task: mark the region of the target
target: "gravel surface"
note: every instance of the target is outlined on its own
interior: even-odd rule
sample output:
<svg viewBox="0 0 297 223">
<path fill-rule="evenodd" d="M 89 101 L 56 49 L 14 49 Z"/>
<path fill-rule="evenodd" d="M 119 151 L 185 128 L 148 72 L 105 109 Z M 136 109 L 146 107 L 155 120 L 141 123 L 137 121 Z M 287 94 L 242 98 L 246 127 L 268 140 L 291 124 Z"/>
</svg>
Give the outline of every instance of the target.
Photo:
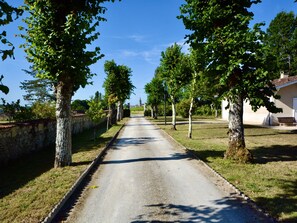
<svg viewBox="0 0 297 223">
<path fill-rule="evenodd" d="M 113 146 L 108 152 L 87 188 L 81 199 L 71 212 L 67 222 L 90 223 L 162 222 L 261 222 L 270 222 L 261 216 L 252 208 L 234 195 L 234 191 L 197 160 L 192 160 L 182 149 L 155 126 L 142 117 L 133 117 L 128 122 Z"/>
</svg>

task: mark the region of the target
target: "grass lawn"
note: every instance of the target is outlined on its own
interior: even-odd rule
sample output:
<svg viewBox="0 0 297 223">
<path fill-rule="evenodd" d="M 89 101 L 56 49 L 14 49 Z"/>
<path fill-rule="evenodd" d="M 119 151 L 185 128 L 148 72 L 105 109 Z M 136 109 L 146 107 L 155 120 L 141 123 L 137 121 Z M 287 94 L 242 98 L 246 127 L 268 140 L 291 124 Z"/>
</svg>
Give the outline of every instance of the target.
<svg viewBox="0 0 297 223">
<path fill-rule="evenodd" d="M 227 135 L 227 123 L 209 123 L 204 119 L 199 121 L 193 125 L 193 139 L 187 139 L 188 124 L 177 125 L 177 131 L 172 130 L 169 121 L 165 127 L 162 117 L 157 120 L 151 120 L 157 124 L 179 142 L 197 155 L 201 159 L 207 163 L 214 169 L 256 202 L 258 205 L 282 222 L 297 222 L 297 131 L 279 130 L 265 128 L 249 125 L 245 126 L 246 147 L 251 150 L 254 156 L 255 162 L 252 164 L 241 164 L 228 160 L 223 159 L 223 154 L 227 147 L 228 140 Z M 184 119 L 179 120 L 184 121 Z"/>
<path fill-rule="evenodd" d="M 106 144 L 122 126 L 125 120 L 112 127 L 109 131 L 105 132 L 105 124 L 96 130 L 97 137 L 94 142 L 94 137 L 93 130 L 87 131 L 73 137 L 73 165 L 69 167 L 54 169 L 54 148 L 50 148 L 46 150 L 36 153 L 14 162 L 0 168 L 0 223 L 25 222 L 39 222 L 44 219 L 51 210 L 66 193 L 81 174 L 102 150 Z"/>
</svg>

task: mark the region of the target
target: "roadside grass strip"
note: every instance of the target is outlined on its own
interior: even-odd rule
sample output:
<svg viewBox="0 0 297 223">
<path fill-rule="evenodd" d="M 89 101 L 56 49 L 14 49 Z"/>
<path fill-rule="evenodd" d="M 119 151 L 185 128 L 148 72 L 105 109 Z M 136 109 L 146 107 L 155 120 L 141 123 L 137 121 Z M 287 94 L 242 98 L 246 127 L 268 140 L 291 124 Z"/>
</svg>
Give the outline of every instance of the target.
<svg viewBox="0 0 297 223">
<path fill-rule="evenodd" d="M 81 175 L 104 148 L 125 122 L 125 119 L 105 132 L 106 126 L 103 125 L 96 129 L 96 137 L 94 141 L 94 133 L 93 129 L 84 132 L 73 137 L 73 162 L 71 166 L 57 169 L 53 168 L 54 164 L 54 147 L 26 156 L 19 160 L 12 162 L 5 166 L 2 166 L 0 170 L 0 223 L 25 222 L 41 222 L 51 211 L 55 206 L 66 194 Z"/>
<path fill-rule="evenodd" d="M 157 120 L 151 120 L 170 135 L 181 144 L 188 149 L 231 183 L 250 198 L 261 208 L 277 219 L 281 222 L 297 222 L 297 131 L 287 130 L 279 130 L 250 125 L 245 125 L 245 135 L 247 148 L 251 150 L 254 156 L 254 163 L 250 164 L 242 164 L 229 160 L 223 159 L 224 153 L 228 145 L 227 124 L 220 121 L 216 123 L 212 120 L 197 120 L 193 126 L 193 139 L 187 139 L 188 124 L 177 124 L 177 131 L 172 130 L 169 121 L 165 127 L 162 117 Z M 177 121 L 185 121 L 183 119 Z"/>
</svg>

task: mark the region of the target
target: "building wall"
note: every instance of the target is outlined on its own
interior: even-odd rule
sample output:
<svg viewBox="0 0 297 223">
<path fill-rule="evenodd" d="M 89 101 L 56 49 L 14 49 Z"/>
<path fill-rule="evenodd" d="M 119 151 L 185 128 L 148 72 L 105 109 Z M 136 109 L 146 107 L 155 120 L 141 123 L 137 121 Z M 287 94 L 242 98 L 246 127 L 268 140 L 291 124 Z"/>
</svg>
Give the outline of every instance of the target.
<svg viewBox="0 0 297 223">
<path fill-rule="evenodd" d="M 245 124 L 252 124 L 269 125 L 270 118 L 269 113 L 266 109 L 261 107 L 257 112 L 254 112 L 248 102 L 245 102 L 244 105 L 243 120 Z M 222 103 L 222 119 L 224 120 L 228 120 L 229 113 L 229 109 L 225 109 L 226 105 L 227 107 L 227 102 L 225 99 Z"/>
<path fill-rule="evenodd" d="M 55 143 L 56 133 L 56 122 L 52 120 L 40 120 L 26 123 L 3 125 L 0 126 L 0 165 L 8 162 L 11 160 L 16 159 L 22 156 L 22 155 L 31 153 L 45 148 Z M 91 128 L 95 125 L 88 117 L 84 115 L 74 116 L 72 120 L 72 133 L 77 134 L 83 131 Z"/>
<path fill-rule="evenodd" d="M 293 98 L 297 98 L 297 84 L 294 84 L 280 89 L 278 92 L 278 93 L 281 97 L 281 99 L 276 101 L 276 106 L 282 108 L 283 108 L 283 112 L 275 115 L 277 117 L 293 117 Z"/>
</svg>

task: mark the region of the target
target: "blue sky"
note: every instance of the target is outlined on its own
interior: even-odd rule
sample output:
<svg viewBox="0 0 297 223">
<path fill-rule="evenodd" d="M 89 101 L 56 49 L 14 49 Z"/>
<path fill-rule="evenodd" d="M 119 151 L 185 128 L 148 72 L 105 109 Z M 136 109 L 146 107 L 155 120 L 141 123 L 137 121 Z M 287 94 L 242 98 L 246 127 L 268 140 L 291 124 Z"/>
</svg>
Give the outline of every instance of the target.
<svg viewBox="0 0 297 223">
<path fill-rule="evenodd" d="M 105 61 L 114 59 L 117 64 L 124 64 L 132 69 L 132 81 L 136 88 L 129 102 L 133 105 L 138 104 L 141 97 L 143 103 L 147 99 L 143 88 L 153 77 L 155 69 L 159 64 L 161 52 L 166 50 L 166 48 L 175 42 L 183 44 L 185 35 L 189 32 L 184 29 L 183 22 L 175 17 L 179 14 L 179 6 L 185 2 L 182 0 L 122 0 L 121 2 L 107 3 L 105 5 L 108 9 L 105 15 L 107 22 L 103 22 L 99 27 L 100 37 L 94 44 L 99 46 L 105 57 L 95 64 L 91 66 L 92 71 L 98 75 L 92 78 L 93 84 L 80 89 L 75 94 L 73 99 L 88 99 L 97 91 L 104 93 L 102 86 L 105 76 L 103 65 Z M 26 60 L 24 50 L 17 47 L 24 41 L 13 35 L 19 33 L 17 26 L 22 24 L 20 19 L 5 27 L 0 27 L 8 31 L 9 35 L 9 39 L 15 46 L 15 60 L 9 58 L 5 61 L 1 61 L 0 70 L 0 74 L 4 75 L 3 83 L 9 87 L 10 91 L 8 95 L 3 95 L 0 91 L 0 97 L 8 101 L 20 99 L 24 105 L 22 94 L 26 93 L 19 89 L 20 82 L 32 78 L 21 69 L 28 69 L 29 65 Z M 296 14 L 297 3 L 294 4 L 294 0 L 263 0 L 262 3 L 255 5 L 250 9 L 255 13 L 254 22 L 265 22 L 267 26 L 279 11 L 294 11 Z M 15 6 L 21 4 L 22 0 L 8 0 L 7 2 Z"/>
</svg>

